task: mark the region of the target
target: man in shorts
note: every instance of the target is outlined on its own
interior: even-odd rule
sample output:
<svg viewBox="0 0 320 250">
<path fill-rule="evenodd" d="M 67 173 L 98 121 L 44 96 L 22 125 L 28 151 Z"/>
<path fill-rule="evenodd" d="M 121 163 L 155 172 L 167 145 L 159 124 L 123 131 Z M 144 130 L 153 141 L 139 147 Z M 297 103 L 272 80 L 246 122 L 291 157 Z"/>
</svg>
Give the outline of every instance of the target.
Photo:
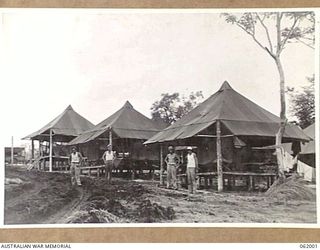
<svg viewBox="0 0 320 250">
<path fill-rule="evenodd" d="M 111 145 L 108 145 L 107 147 L 107 151 L 105 151 L 102 157 L 103 160 L 105 165 L 105 176 L 108 184 L 112 183 L 111 182 L 112 174 L 113 165 L 114 167 L 115 152 L 112 151 L 112 149 Z"/>
<path fill-rule="evenodd" d="M 180 163 L 180 159 L 178 155 L 174 152 L 174 148 L 173 146 L 169 146 L 168 148 L 169 152 L 166 157 L 165 160 L 165 162 L 167 166 L 167 188 L 171 189 L 169 188 L 177 189 L 177 168 L 178 168 Z"/>
<path fill-rule="evenodd" d="M 72 147 L 72 151 L 69 158 L 70 169 L 71 177 L 71 182 L 73 186 L 77 184 L 79 186 L 81 186 L 80 173 L 80 168 L 83 158 L 81 154 L 81 153 L 76 150 L 76 147 Z"/>
<path fill-rule="evenodd" d="M 196 154 L 193 152 L 192 147 L 187 147 L 188 152 L 187 155 L 187 167 L 186 171 L 188 184 L 188 189 L 191 194 L 192 194 L 197 191 L 196 190 L 197 188 L 196 177 L 198 170 L 198 160 Z"/>
</svg>

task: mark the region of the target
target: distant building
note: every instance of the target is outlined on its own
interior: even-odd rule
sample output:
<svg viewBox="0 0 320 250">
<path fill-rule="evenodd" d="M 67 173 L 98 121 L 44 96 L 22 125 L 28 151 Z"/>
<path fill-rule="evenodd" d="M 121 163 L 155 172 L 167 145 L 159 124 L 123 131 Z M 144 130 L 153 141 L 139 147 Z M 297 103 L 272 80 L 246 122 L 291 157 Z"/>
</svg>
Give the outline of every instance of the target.
<svg viewBox="0 0 320 250">
<path fill-rule="evenodd" d="M 14 147 L 13 150 L 13 163 L 16 164 L 22 164 L 26 163 L 26 155 L 25 148 L 23 147 Z M 5 163 L 11 163 L 11 147 L 5 147 Z"/>
</svg>

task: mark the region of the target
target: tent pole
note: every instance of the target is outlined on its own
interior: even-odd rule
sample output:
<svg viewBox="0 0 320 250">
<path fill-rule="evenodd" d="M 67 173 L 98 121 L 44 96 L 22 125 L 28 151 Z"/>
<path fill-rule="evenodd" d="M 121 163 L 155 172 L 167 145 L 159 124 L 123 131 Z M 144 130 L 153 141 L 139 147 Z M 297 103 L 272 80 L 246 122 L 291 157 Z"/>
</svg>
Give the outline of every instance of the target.
<svg viewBox="0 0 320 250">
<path fill-rule="evenodd" d="M 11 140 L 11 166 L 13 166 L 14 162 L 14 139 L 12 135 Z"/>
<path fill-rule="evenodd" d="M 163 172 L 163 166 L 164 168 L 163 164 L 164 166 L 163 161 L 163 147 L 164 146 L 160 145 L 160 185 L 164 185 Z"/>
<path fill-rule="evenodd" d="M 221 144 L 221 127 L 219 119 L 216 123 L 216 134 L 217 136 L 216 141 L 217 159 L 217 167 L 218 185 L 218 191 L 223 191 L 223 176 L 222 161 Z"/>
<path fill-rule="evenodd" d="M 112 152 L 113 148 L 112 134 L 112 131 L 110 127 L 109 134 L 109 144 Z"/>
<path fill-rule="evenodd" d="M 109 131 L 109 144 L 111 151 L 112 153 L 113 151 L 113 145 L 112 130 L 110 126 Z M 112 173 L 113 169 L 112 168 L 110 175 L 112 175 Z M 107 172 L 105 173 L 106 175 L 107 177 Z"/>
<path fill-rule="evenodd" d="M 50 138 L 49 153 L 49 172 L 52 172 L 52 131 L 50 128 Z"/>
<path fill-rule="evenodd" d="M 35 159 L 34 158 L 34 141 L 32 138 L 31 143 L 31 160 Z"/>
</svg>

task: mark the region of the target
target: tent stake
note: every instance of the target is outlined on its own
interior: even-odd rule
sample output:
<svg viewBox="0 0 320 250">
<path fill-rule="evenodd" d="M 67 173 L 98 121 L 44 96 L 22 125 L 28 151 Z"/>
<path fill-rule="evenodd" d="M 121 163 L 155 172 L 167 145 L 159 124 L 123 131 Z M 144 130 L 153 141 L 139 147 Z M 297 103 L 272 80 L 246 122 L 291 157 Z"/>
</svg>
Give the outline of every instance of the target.
<svg viewBox="0 0 320 250">
<path fill-rule="evenodd" d="M 216 123 L 216 133 L 217 137 L 216 141 L 217 159 L 217 169 L 218 187 L 218 191 L 223 191 L 223 176 L 222 161 L 221 144 L 221 131 L 220 122 L 219 119 Z"/>
<path fill-rule="evenodd" d="M 52 172 L 52 131 L 50 128 L 50 138 L 49 153 L 49 172 Z"/>
</svg>

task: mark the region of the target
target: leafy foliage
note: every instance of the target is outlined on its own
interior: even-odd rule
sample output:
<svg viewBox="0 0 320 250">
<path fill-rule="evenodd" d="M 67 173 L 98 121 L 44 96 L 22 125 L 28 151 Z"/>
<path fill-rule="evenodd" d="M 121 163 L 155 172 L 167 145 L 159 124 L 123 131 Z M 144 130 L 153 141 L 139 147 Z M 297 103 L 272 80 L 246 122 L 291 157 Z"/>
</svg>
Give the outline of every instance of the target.
<svg viewBox="0 0 320 250">
<path fill-rule="evenodd" d="M 260 47 L 268 52 L 272 57 L 279 56 L 286 44 L 299 42 L 311 48 L 314 48 L 315 37 L 314 33 L 315 29 L 315 16 L 314 12 L 284 12 L 280 13 L 270 12 L 265 13 L 249 12 L 250 13 L 234 14 L 224 13 L 222 15 L 228 23 L 235 24 L 253 38 L 253 39 Z M 273 34 L 271 27 L 279 25 L 279 37 Z M 262 31 L 261 34 L 264 33 L 265 37 L 263 39 L 257 35 L 257 30 Z M 279 23 L 276 23 L 278 19 Z"/>
<path fill-rule="evenodd" d="M 151 109 L 152 119 L 156 121 L 161 121 L 168 125 L 172 124 L 194 108 L 198 105 L 203 98 L 202 91 L 192 92 L 187 97 L 183 96 L 181 97 L 178 92 L 172 94 L 166 93 L 162 94 L 160 100 L 153 103 Z"/>
<path fill-rule="evenodd" d="M 304 129 L 315 122 L 315 105 L 314 82 L 314 76 L 310 78 L 308 78 L 309 83 L 311 84 L 307 86 L 302 88 L 302 91 L 295 91 L 294 87 L 290 89 L 286 92 L 288 92 L 290 96 L 291 105 L 290 106 L 290 113 L 297 118 L 299 126 Z"/>
</svg>

